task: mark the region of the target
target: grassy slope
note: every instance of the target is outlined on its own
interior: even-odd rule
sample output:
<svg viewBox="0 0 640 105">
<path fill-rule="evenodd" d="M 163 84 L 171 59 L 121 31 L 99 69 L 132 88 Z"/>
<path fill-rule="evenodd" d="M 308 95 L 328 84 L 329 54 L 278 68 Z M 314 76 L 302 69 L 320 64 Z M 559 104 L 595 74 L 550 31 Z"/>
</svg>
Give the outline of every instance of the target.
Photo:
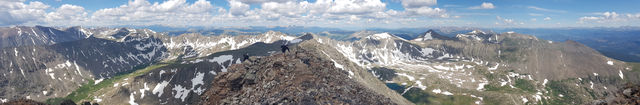
<svg viewBox="0 0 640 105">
<path fill-rule="evenodd" d="M 89 97 L 92 93 L 97 91 L 105 87 L 113 86 L 114 83 L 123 79 L 132 77 L 139 76 L 148 72 L 155 69 L 169 65 L 168 63 L 158 63 L 160 64 L 151 65 L 141 69 L 136 70 L 130 73 L 123 73 L 121 74 L 108 79 L 106 79 L 97 84 L 92 80 L 88 78 L 89 82 L 88 83 L 83 85 L 64 98 L 52 98 L 47 100 L 48 105 L 49 104 L 55 104 L 65 99 L 70 99 L 74 101 L 75 102 L 79 102 L 83 100 L 92 100 L 93 97 Z"/>
</svg>

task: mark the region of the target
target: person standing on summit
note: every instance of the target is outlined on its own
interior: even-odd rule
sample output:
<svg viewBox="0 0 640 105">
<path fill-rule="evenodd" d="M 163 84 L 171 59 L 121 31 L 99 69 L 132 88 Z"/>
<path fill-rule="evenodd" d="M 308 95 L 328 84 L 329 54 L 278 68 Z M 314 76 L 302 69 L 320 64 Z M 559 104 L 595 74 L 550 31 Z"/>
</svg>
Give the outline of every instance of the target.
<svg viewBox="0 0 640 105">
<path fill-rule="evenodd" d="M 284 52 L 289 51 L 290 53 L 290 51 L 287 45 L 285 44 L 281 45 L 281 47 L 282 53 L 286 53 Z"/>
</svg>

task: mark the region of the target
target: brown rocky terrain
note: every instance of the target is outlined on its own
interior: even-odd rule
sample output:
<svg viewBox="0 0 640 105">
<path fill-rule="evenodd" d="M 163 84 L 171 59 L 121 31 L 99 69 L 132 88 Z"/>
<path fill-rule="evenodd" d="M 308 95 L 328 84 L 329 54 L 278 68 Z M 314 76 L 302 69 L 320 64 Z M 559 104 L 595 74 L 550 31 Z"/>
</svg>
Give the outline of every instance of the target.
<svg viewBox="0 0 640 105">
<path fill-rule="evenodd" d="M 636 85 L 628 84 L 627 85 L 619 89 L 614 93 L 603 99 L 597 100 L 595 100 L 590 104 L 595 105 L 640 105 L 640 85 Z"/>
<path fill-rule="evenodd" d="M 387 104 L 395 104 L 390 99 L 371 90 L 361 85 L 349 77 L 347 72 L 338 68 L 334 67 L 333 62 L 317 57 L 318 54 L 312 53 L 297 48 L 285 54 L 281 53 L 266 57 L 252 57 L 248 60 L 242 63 L 231 66 L 229 72 L 221 73 L 215 78 L 211 88 L 208 89 L 201 97 L 203 101 L 199 104 L 207 105 L 218 104 L 302 104 L 306 105 L 319 104 L 363 104 L 368 105 Z"/>
</svg>

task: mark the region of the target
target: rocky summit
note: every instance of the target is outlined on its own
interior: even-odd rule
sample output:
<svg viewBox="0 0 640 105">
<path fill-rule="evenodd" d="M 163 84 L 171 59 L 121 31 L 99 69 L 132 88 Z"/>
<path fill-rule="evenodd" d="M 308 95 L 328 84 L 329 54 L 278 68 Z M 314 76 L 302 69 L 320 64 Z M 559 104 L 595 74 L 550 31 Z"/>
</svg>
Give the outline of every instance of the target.
<svg viewBox="0 0 640 105">
<path fill-rule="evenodd" d="M 293 51 L 282 54 L 277 54 L 265 57 L 252 57 L 240 64 L 234 65 L 230 67 L 230 72 L 222 73 L 215 78 L 211 88 L 209 88 L 202 97 L 202 105 L 225 104 L 281 104 L 304 105 L 327 104 L 354 104 L 377 105 L 383 104 L 388 105 L 395 104 L 390 99 L 372 91 L 348 77 L 348 72 L 335 67 L 333 62 L 329 60 L 317 57 L 319 55 L 300 49 L 294 49 Z"/>
</svg>

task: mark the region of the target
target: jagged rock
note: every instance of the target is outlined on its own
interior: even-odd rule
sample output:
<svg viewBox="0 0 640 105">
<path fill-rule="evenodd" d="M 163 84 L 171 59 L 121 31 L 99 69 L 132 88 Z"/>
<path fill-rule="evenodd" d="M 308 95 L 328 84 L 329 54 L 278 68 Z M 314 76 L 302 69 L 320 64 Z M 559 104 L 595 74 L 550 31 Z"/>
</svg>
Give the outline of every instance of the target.
<svg viewBox="0 0 640 105">
<path fill-rule="evenodd" d="M 202 105 L 223 104 L 300 104 L 304 105 L 325 104 L 363 104 L 367 105 L 390 104 L 395 104 L 388 98 L 374 92 L 356 82 L 348 77 L 348 73 L 333 66 L 333 62 L 318 57 L 314 54 L 299 49 L 285 54 L 276 54 L 272 56 L 259 58 L 253 57 L 241 64 L 234 65 L 230 67 L 230 72 L 222 73 L 214 79 L 212 86 L 202 97 Z"/>
</svg>

